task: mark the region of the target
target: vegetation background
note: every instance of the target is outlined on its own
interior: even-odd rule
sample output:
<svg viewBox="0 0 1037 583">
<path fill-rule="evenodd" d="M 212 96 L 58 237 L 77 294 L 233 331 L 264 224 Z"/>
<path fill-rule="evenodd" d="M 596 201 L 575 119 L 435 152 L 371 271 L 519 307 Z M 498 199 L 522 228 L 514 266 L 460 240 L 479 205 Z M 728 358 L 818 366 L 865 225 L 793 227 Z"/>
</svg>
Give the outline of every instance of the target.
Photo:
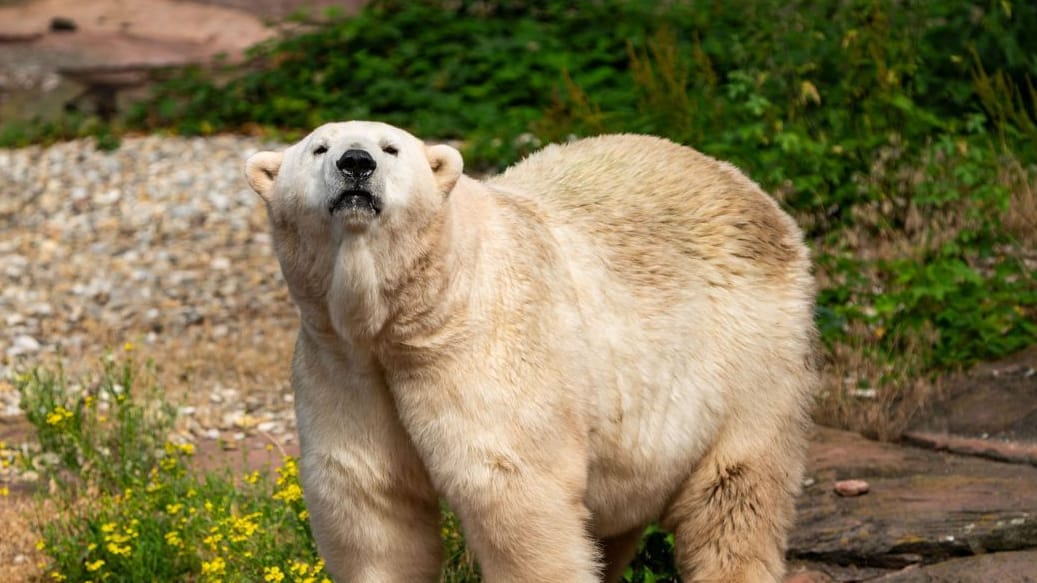
<svg viewBox="0 0 1037 583">
<path fill-rule="evenodd" d="M 10 146 L 93 134 L 103 146 L 117 147 L 120 134 L 138 131 L 202 134 L 242 131 L 292 139 L 329 120 L 376 119 L 399 125 L 424 138 L 461 141 L 469 171 L 496 171 L 545 144 L 609 131 L 659 134 L 736 164 L 777 197 L 805 228 L 815 254 L 820 291 L 817 319 L 825 345 L 825 382 L 815 417 L 820 422 L 892 439 L 929 393 L 936 375 L 1024 348 L 1037 340 L 1037 194 L 1034 181 L 1037 170 L 1037 4 L 1004 0 L 829 0 L 737 0 L 700 2 L 445 0 L 376 0 L 347 20 L 334 14 L 316 21 L 301 16 L 295 34 L 256 46 L 246 64 L 186 69 L 155 89 L 153 96 L 111 123 L 73 112 L 55 121 L 8 125 L 0 130 L 0 144 Z M 113 355 L 99 375 L 114 388 L 107 406 L 133 412 L 102 431 L 96 423 L 97 412 L 58 375 L 40 370 L 22 377 L 26 411 L 39 431 L 42 455 L 55 456 L 50 470 L 81 475 L 63 495 L 76 517 L 48 525 L 43 534 L 55 579 L 319 580 L 323 576 L 306 528 L 301 500 L 286 493 L 295 479 L 290 458 L 275 481 L 229 476 L 195 476 L 177 464 L 190 453 L 173 445 L 140 443 L 140 451 L 112 451 L 118 430 L 161 435 L 169 416 L 128 390 L 147 367 Z M 673 578 L 667 533 L 651 529 L 626 580 L 652 581 Z M 478 576 L 448 511 L 443 526 L 451 563 L 444 581 L 469 581 Z M 248 567 L 222 559 L 246 551 L 263 559 Z M 146 547 L 183 549 L 162 564 Z M 217 499 L 227 515 L 205 511 Z M 110 492 L 84 503 L 82 493 Z M 119 536 L 135 541 L 125 553 Z"/>
</svg>

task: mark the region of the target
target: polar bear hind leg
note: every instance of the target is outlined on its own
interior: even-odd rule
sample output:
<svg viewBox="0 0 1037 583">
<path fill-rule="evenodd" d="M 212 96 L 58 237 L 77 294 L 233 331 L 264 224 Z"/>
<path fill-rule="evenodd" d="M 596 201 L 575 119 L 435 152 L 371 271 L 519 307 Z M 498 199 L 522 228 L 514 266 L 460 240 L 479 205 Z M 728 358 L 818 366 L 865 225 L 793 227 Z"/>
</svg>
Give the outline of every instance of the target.
<svg viewBox="0 0 1037 583">
<path fill-rule="evenodd" d="M 756 455 L 745 452 L 745 434 L 736 439 L 721 439 L 706 456 L 683 485 L 664 515 L 663 525 L 675 535 L 675 558 L 683 580 L 687 583 L 779 583 L 784 574 L 785 535 L 794 517 L 794 496 L 801 478 L 799 444 L 791 443 L 786 447 L 761 447 Z"/>
</svg>

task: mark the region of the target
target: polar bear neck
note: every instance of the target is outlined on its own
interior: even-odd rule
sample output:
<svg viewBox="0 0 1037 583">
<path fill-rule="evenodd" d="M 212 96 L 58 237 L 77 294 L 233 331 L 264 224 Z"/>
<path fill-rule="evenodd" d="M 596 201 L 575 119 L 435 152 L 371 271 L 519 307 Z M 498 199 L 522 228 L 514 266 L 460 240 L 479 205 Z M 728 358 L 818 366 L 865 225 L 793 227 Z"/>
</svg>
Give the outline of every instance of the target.
<svg viewBox="0 0 1037 583">
<path fill-rule="evenodd" d="M 443 206 L 422 221 L 420 213 L 404 216 L 373 236 L 347 237 L 340 240 L 326 298 L 330 323 L 336 334 L 354 345 L 386 346 L 427 342 L 446 328 L 467 302 L 470 277 L 478 258 L 481 220 L 486 200 L 482 187 L 477 181 L 463 177 Z"/>
</svg>

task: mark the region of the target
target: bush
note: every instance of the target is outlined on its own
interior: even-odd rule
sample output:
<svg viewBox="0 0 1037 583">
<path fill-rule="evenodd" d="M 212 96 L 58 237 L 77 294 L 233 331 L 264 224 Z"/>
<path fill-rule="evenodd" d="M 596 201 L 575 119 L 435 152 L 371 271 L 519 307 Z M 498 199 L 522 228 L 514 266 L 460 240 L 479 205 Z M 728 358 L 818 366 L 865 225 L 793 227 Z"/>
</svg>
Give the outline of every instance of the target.
<svg viewBox="0 0 1037 583">
<path fill-rule="evenodd" d="M 48 576 L 52 581 L 309 581 L 327 581 L 309 531 L 295 460 L 287 455 L 273 477 L 258 470 L 239 477 L 224 473 L 199 473 L 190 467 L 194 445 L 167 441 L 176 414 L 145 368 L 131 361 L 105 357 L 98 378 L 71 383 L 61 374 L 38 369 L 18 378 L 24 412 L 36 430 L 40 450 L 29 453 L 23 462 L 57 486 L 53 500 L 61 514 L 40 526 L 42 539 L 38 546 L 49 555 Z"/>
<path fill-rule="evenodd" d="M 896 360 L 899 347 L 893 340 L 934 325 L 937 341 L 919 374 L 1000 356 L 1034 342 L 1035 275 L 1018 260 L 1019 240 L 1037 225 L 1011 232 L 1002 223 L 1015 193 L 1004 182 L 1002 167 L 1019 164 L 1027 186 L 1032 182 L 1037 129 L 1030 79 L 1037 70 L 1037 42 L 1028 31 L 1037 24 L 1037 6 L 1006 3 L 927 1 L 909 3 L 746 1 L 707 4 L 603 0 L 572 9 L 568 3 L 546 0 L 529 3 L 376 0 L 358 14 L 256 47 L 248 66 L 220 71 L 221 84 L 197 68 L 160 88 L 153 100 L 133 113 L 131 124 L 205 133 L 262 125 L 298 134 L 328 120 L 377 118 L 429 137 L 463 139 L 468 168 L 496 169 L 547 142 L 609 131 L 643 132 L 666 136 L 738 164 L 793 210 L 816 243 L 823 282 L 819 320 L 828 346 L 844 341 L 856 324 L 884 330 L 876 356 Z M 874 254 L 893 239 L 911 243 Z"/>
</svg>

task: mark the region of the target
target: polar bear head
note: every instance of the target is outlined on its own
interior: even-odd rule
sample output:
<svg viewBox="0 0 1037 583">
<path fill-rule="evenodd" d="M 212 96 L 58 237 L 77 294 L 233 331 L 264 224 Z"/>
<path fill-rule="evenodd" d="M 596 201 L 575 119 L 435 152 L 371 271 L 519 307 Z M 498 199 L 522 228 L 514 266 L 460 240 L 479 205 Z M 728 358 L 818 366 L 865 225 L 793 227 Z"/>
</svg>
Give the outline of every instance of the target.
<svg viewBox="0 0 1037 583">
<path fill-rule="evenodd" d="M 460 178 L 463 164 L 460 152 L 446 145 L 428 146 L 411 134 L 390 125 L 374 122 L 353 121 L 325 124 L 282 152 L 258 152 L 246 161 L 245 173 L 250 186 L 266 201 L 274 222 L 289 221 L 298 225 L 341 227 L 351 231 L 367 231 L 379 224 L 394 222 L 416 211 L 426 211 L 441 204 Z"/>
</svg>

